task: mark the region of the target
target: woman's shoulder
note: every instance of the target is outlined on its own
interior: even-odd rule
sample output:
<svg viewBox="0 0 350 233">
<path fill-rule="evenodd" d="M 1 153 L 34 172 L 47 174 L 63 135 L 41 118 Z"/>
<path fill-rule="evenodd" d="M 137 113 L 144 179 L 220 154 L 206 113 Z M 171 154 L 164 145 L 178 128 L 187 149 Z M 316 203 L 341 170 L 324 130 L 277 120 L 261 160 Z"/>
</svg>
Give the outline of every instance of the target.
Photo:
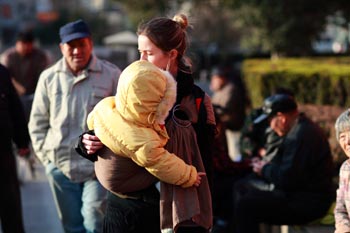
<svg viewBox="0 0 350 233">
<path fill-rule="evenodd" d="M 214 111 L 212 103 L 211 98 L 204 90 L 195 84 L 194 83 L 193 93 L 196 103 L 197 109 L 200 115 L 201 114 L 206 115 L 205 118 L 206 118 L 204 122 L 205 122 L 208 124 L 215 124 L 215 118 Z"/>
</svg>

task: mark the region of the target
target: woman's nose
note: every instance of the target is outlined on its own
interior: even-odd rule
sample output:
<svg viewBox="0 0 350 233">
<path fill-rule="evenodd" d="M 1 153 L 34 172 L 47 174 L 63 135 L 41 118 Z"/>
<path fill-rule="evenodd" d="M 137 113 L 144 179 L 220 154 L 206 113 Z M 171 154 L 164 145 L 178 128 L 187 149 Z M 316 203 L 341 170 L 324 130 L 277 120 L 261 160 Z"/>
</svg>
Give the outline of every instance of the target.
<svg viewBox="0 0 350 233">
<path fill-rule="evenodd" d="M 146 60 L 147 62 L 147 55 L 144 53 L 140 53 L 140 60 Z"/>
</svg>

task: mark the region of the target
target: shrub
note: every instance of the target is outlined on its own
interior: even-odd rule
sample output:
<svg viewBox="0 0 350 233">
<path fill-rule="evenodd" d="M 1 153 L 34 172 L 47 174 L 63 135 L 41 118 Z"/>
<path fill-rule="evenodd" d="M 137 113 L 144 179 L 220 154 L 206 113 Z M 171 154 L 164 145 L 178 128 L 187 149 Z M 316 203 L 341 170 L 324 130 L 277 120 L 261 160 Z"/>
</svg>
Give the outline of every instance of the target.
<svg viewBox="0 0 350 233">
<path fill-rule="evenodd" d="M 346 87 L 350 87 L 350 58 L 346 57 L 341 57 L 323 58 L 317 57 L 315 58 L 285 58 L 276 60 L 262 59 L 248 59 L 243 62 L 242 72 L 253 107 L 260 106 L 264 98 L 272 94 L 277 87 L 284 87 L 289 89 L 294 92 L 296 100 L 300 103 L 307 104 L 332 105 L 341 106 L 350 106 L 350 89 Z"/>
</svg>

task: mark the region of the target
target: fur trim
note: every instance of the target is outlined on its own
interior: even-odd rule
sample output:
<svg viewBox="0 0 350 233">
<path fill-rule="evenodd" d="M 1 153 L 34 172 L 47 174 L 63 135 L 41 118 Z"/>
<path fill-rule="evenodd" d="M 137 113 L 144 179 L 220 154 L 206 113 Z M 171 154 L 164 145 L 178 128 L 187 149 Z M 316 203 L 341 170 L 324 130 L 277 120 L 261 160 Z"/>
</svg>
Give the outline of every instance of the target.
<svg viewBox="0 0 350 233">
<path fill-rule="evenodd" d="M 165 120 L 169 114 L 169 112 L 172 108 L 176 102 L 176 98 L 177 84 L 174 78 L 170 73 L 171 72 L 161 70 L 161 71 L 164 75 L 166 78 L 167 83 L 166 86 L 166 90 L 163 98 L 160 102 L 157 108 L 155 115 L 155 120 L 157 123 L 162 125 L 165 124 Z"/>
</svg>

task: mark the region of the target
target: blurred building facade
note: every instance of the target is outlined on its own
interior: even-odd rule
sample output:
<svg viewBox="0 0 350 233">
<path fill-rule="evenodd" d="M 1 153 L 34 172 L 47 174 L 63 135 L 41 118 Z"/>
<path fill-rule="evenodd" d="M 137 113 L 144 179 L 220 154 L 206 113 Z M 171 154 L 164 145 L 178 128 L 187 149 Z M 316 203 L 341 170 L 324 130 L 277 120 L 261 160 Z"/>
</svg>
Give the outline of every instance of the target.
<svg viewBox="0 0 350 233">
<path fill-rule="evenodd" d="M 47 23 L 56 20 L 59 16 L 59 11 L 82 9 L 93 12 L 99 12 L 108 9 L 110 4 L 110 0 L 72 0 L 68 1 L 56 0 L 0 0 L 0 51 L 3 47 L 14 43 L 17 32 L 21 30 L 33 28 L 39 23 Z M 113 19 L 115 20 L 115 15 Z"/>
</svg>

